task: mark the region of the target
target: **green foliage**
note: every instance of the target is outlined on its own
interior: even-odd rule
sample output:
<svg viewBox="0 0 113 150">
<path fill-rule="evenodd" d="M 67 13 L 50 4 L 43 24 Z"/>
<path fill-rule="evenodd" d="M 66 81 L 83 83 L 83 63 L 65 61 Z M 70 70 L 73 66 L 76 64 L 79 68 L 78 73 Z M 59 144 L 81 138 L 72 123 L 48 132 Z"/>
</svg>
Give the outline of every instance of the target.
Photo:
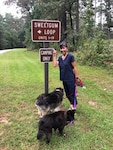
<svg viewBox="0 0 113 150">
<path fill-rule="evenodd" d="M 3 49 L 4 49 L 5 40 L 4 35 L 4 27 L 3 18 L 0 14 L 0 50 Z"/>
<path fill-rule="evenodd" d="M 0 42 L 1 40 L 0 45 L 0 49 L 9 49 L 18 47 L 22 47 L 24 46 L 23 44 L 25 32 L 23 31 L 24 21 L 21 19 L 15 18 L 14 19 L 12 15 L 7 13 L 4 18 L 1 15 L 0 18 Z"/>
<path fill-rule="evenodd" d="M 23 16 L 23 22 L 21 17 L 21 20 L 17 20 L 10 15 L 7 14 L 4 19 L 5 19 L 0 25 L 0 40 L 2 41 L 0 44 L 0 48 L 2 48 L 24 47 L 25 46 L 30 49 L 35 49 L 39 48 L 40 44 L 31 42 L 31 29 L 30 31 L 31 26 L 30 22 L 32 19 L 51 20 L 60 20 L 62 25 L 61 27 L 62 31 L 61 39 L 62 41 L 65 37 L 66 38 L 70 44 L 71 50 L 71 51 L 75 51 L 79 50 L 79 48 L 83 46 L 86 40 L 86 39 L 90 39 L 95 38 L 95 31 L 99 29 L 108 36 L 109 40 L 111 37 L 112 39 L 113 33 L 111 29 L 112 25 L 112 19 L 111 19 L 113 16 L 112 11 L 109 10 L 113 7 L 113 3 L 109 0 L 110 1 L 104 0 L 99 2 L 99 7 L 96 3 L 96 1 L 92 0 L 80 0 L 82 1 L 74 0 L 27 0 L 6 0 L 6 4 L 10 5 L 14 3 L 18 6 L 19 6 Z M 99 13 L 99 18 L 98 18 L 100 22 L 97 25 L 97 13 Z M 106 22 L 102 21 L 103 15 L 104 13 Z M 96 42 L 96 38 L 95 40 L 94 44 Z M 5 24 L 5 26 L 2 25 Z"/>
<path fill-rule="evenodd" d="M 90 39 L 85 42 L 83 48 L 83 49 L 78 52 L 78 61 L 79 61 L 84 64 L 87 64 L 93 66 L 108 66 L 106 65 L 113 62 L 112 53 L 109 41 L 103 39 L 101 33 L 97 35 L 94 39 Z"/>
</svg>

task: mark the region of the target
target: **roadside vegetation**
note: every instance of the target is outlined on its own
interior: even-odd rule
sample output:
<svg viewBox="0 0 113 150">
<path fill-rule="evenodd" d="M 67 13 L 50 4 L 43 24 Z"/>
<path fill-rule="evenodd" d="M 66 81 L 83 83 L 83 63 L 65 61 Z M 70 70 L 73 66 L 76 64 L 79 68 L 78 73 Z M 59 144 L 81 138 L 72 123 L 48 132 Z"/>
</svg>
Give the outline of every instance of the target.
<svg viewBox="0 0 113 150">
<path fill-rule="evenodd" d="M 89 66 L 77 63 L 77 65 L 79 72 L 79 76 L 83 81 L 87 89 L 80 88 L 82 87 L 77 87 L 78 91 L 78 102 L 77 111 L 75 117 L 76 119 L 74 125 L 69 125 L 65 127 L 65 137 L 61 137 L 57 134 L 53 134 L 50 145 L 46 145 L 45 141 L 37 141 L 36 137 L 37 133 L 37 127 L 39 119 L 37 113 L 37 109 L 35 105 L 35 99 L 39 94 L 44 92 L 44 64 L 39 61 L 39 56 L 38 51 L 28 51 L 25 49 L 16 49 L 18 50 L 8 52 L 0 55 L 0 140 L 0 150 L 50 150 L 113 150 L 113 114 L 113 69 L 106 69 L 102 67 Z M 59 73 L 58 68 L 53 68 L 52 63 L 49 63 L 49 91 L 52 91 L 54 88 L 63 86 L 59 80 Z M 66 110 L 69 108 L 69 103 L 65 96 L 64 97 L 63 104 Z M 79 59 L 76 53 L 73 52 L 77 59 Z"/>
</svg>

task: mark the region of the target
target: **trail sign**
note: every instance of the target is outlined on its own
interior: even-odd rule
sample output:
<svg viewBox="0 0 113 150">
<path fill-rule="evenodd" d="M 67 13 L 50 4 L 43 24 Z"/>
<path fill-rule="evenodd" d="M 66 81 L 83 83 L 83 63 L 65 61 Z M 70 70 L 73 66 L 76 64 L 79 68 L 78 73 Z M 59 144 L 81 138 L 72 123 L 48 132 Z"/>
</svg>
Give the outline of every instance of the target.
<svg viewBox="0 0 113 150">
<path fill-rule="evenodd" d="M 58 42 L 60 41 L 61 31 L 61 23 L 60 21 L 52 20 L 32 20 L 31 23 L 31 27 L 32 41 L 35 42 Z"/>
<path fill-rule="evenodd" d="M 40 50 L 39 48 L 40 54 L 40 61 L 42 62 L 49 63 L 47 62 L 52 62 L 53 60 L 53 49 L 51 48 L 41 48 Z"/>
</svg>

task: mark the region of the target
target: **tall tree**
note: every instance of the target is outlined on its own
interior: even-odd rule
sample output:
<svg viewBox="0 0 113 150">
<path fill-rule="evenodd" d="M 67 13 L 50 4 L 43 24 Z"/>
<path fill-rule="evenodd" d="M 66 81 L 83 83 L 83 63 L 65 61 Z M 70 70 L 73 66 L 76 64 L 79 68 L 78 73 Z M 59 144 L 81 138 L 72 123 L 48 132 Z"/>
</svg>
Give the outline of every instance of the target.
<svg viewBox="0 0 113 150">
<path fill-rule="evenodd" d="M 94 14 L 95 16 L 94 12 L 94 8 L 93 10 L 94 5 L 93 4 L 93 0 L 83 0 L 82 2 L 82 6 L 83 8 L 81 13 L 83 14 L 81 16 L 82 20 L 82 26 L 85 31 L 85 37 L 89 38 L 94 36 Z"/>
<path fill-rule="evenodd" d="M 68 39 L 67 38 L 67 24 L 66 13 L 66 9 L 65 5 L 62 5 L 61 7 L 60 18 L 59 18 L 61 22 L 61 26 L 62 24 L 61 29 L 61 41 L 64 40 Z"/>
<path fill-rule="evenodd" d="M 79 42 L 79 30 L 80 26 L 79 21 L 80 23 L 79 12 L 79 0 L 76 0 L 76 50 L 77 50 Z"/>
<path fill-rule="evenodd" d="M 1 14 L 0 16 L 0 50 L 4 48 L 5 41 L 4 40 L 4 29 L 3 18 Z"/>
<path fill-rule="evenodd" d="M 111 1 L 109 0 L 105 0 L 105 4 L 106 2 L 105 7 L 105 13 L 106 19 L 107 33 L 108 39 L 110 39 L 111 23 L 112 22 L 111 19 L 113 17 L 111 13 Z"/>
</svg>

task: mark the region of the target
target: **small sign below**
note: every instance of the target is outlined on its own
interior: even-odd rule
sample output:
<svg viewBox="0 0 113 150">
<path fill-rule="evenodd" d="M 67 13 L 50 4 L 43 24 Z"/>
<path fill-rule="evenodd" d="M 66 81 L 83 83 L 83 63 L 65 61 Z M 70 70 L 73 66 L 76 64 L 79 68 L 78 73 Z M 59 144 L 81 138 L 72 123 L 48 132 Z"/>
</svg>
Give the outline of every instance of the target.
<svg viewBox="0 0 113 150">
<path fill-rule="evenodd" d="M 40 54 L 40 61 L 46 63 L 54 61 L 53 60 L 53 48 L 41 48 L 40 50 L 39 48 Z"/>
</svg>

